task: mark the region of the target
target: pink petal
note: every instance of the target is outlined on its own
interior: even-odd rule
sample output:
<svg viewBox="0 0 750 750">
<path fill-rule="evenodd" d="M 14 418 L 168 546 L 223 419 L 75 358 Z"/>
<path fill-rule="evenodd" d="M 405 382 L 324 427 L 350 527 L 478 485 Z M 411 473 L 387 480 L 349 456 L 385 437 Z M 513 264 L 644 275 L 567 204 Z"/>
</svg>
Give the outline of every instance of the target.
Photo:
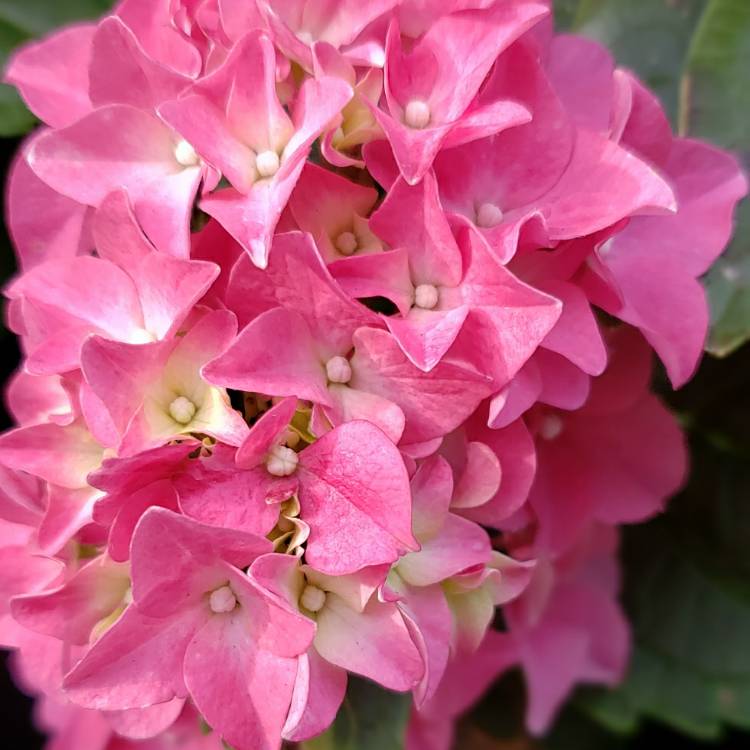
<svg viewBox="0 0 750 750">
<path fill-rule="evenodd" d="M 89 79 L 89 64 L 92 53 L 92 44 L 96 28 L 92 23 L 68 27 L 40 41 L 23 46 L 9 61 L 5 80 L 17 87 L 31 110 L 44 122 L 54 128 L 66 127 L 90 112 L 92 108 L 88 93 Z"/>
<path fill-rule="evenodd" d="M 208 618 L 207 612 L 199 608 L 185 609 L 176 616 L 169 618 L 151 618 L 143 615 L 131 604 L 110 629 L 105 632 L 65 679 L 64 687 L 71 700 L 79 705 L 100 710 L 122 710 L 146 707 L 188 695 L 182 676 L 186 648 L 196 632 Z"/>
<path fill-rule="evenodd" d="M 379 429 L 366 422 L 350 422 L 339 427 L 320 438 L 300 454 L 300 499 L 303 517 L 312 527 L 306 550 L 306 560 L 316 570 L 333 575 L 351 573 L 366 566 L 392 562 L 405 551 L 417 547 L 411 531 L 411 505 L 407 474 L 398 450 Z M 349 540 L 343 549 L 340 543 L 342 533 Z"/>
<path fill-rule="evenodd" d="M 130 583 L 127 569 L 100 557 L 87 563 L 70 579 L 58 588 L 38 594 L 16 597 L 11 604 L 14 618 L 26 627 L 46 635 L 79 645 L 86 645 L 89 641 L 92 630 L 99 621 L 111 615 L 122 602 Z"/>
<path fill-rule="evenodd" d="M 345 697 L 347 678 L 347 672 L 323 659 L 313 646 L 306 654 L 299 657 L 295 685 L 290 710 L 282 734 L 285 739 L 295 742 L 306 740 L 322 732 L 332 724 Z"/>
<path fill-rule="evenodd" d="M 17 255 L 24 271 L 52 258 L 72 257 L 85 249 L 84 227 L 89 208 L 58 193 L 37 177 L 30 167 L 25 157 L 19 154 L 11 167 L 7 195 L 9 228 Z"/>
<path fill-rule="evenodd" d="M 262 314 L 247 326 L 223 354 L 204 368 L 204 376 L 212 383 L 240 390 L 282 396 L 295 396 L 302 399 L 324 404 L 330 403 L 326 386 L 325 363 L 322 359 L 305 319 L 298 314 L 279 307 Z"/>
<path fill-rule="evenodd" d="M 29 154 L 29 163 L 39 177 L 57 191 L 75 200 L 95 207 L 100 205 L 110 191 L 124 187 L 132 199 L 136 214 L 146 233 L 158 247 L 178 256 L 186 255 L 192 203 L 200 178 L 200 168 L 185 168 L 176 161 L 175 152 L 178 139 L 163 123 L 150 114 L 126 105 L 110 105 L 98 109 L 67 128 L 48 132 L 35 141 Z"/>
<path fill-rule="evenodd" d="M 407 359 L 394 339 L 387 332 L 363 327 L 356 334 L 354 340 L 355 352 L 351 360 L 353 375 L 350 387 L 376 394 L 398 405 L 406 416 L 406 425 L 402 439 L 405 444 L 427 441 L 444 435 L 456 428 L 474 411 L 481 400 L 490 394 L 491 388 L 488 379 L 469 366 L 452 360 L 444 360 L 428 373 L 421 372 Z M 451 403 L 450 411 L 441 407 L 447 402 Z"/>
<path fill-rule="evenodd" d="M 238 750 L 276 750 L 291 700 L 296 672 L 296 660 L 277 656 L 259 647 L 247 625 L 245 618 L 239 615 L 211 616 L 187 646 L 184 666 L 186 683 L 198 710 L 213 729 L 228 743 Z"/>
<path fill-rule="evenodd" d="M 324 659 L 344 669 L 370 678 L 389 689 L 403 691 L 410 690 L 420 680 L 425 668 L 403 619 L 395 604 L 384 604 L 373 598 L 362 614 L 353 610 L 334 594 L 328 594 L 325 606 L 318 615 L 318 627 L 315 639 L 315 648 Z"/>
</svg>

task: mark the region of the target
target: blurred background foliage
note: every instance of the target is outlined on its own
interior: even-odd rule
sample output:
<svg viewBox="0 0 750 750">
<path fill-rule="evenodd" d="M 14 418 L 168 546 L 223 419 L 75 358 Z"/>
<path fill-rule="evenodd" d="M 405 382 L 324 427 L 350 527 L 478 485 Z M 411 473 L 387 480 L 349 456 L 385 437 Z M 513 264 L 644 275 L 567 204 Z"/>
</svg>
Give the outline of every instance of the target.
<svg viewBox="0 0 750 750">
<path fill-rule="evenodd" d="M 659 520 L 626 530 L 624 542 L 625 585 L 624 602 L 634 627 L 635 645 L 632 667 L 624 684 L 613 692 L 589 687 L 578 691 L 547 739 L 529 739 L 522 727 L 524 692 L 521 678 L 516 672 L 504 678 L 461 725 L 457 742 L 459 750 L 614 750 L 652 747 L 706 748 L 750 748 L 750 388 L 750 347 L 739 348 L 750 338 L 750 202 L 745 201 L 739 210 L 735 240 L 705 280 L 713 319 L 707 357 L 693 382 L 675 394 L 659 376 L 657 386 L 681 418 L 690 438 L 693 460 L 692 479 Z M 554 0 L 557 28 L 593 37 L 609 47 L 620 65 L 634 70 L 662 98 L 677 133 L 705 139 L 734 152 L 750 169 L 750 0 Z M 362 681 L 353 681 L 345 706 L 332 730 L 307 746 L 307 750 L 398 750 L 408 711 L 405 700 Z M 100 15 L 110 6 L 109 0 L 0 0 L 0 54 L 3 64 L 15 46 L 63 24 Z M 20 141 L 37 123 L 11 88 L 0 84 L 0 167 L 5 172 Z M 13 749 L 31 750 L 41 742 L 30 727 L 27 704 L 20 705 L 4 673 L 0 687 Z M 14 339 L 3 331 L 3 374 L 7 376 L 18 363 Z M 8 237 L 2 232 L 2 272 L 6 280 L 14 271 Z"/>
</svg>

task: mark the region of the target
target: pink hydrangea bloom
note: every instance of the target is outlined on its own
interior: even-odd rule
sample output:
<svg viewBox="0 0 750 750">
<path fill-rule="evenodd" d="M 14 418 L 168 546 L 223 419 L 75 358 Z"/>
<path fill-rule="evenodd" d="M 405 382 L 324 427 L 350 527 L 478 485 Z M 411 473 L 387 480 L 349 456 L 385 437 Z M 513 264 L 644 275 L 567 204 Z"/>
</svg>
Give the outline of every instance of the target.
<svg viewBox="0 0 750 750">
<path fill-rule="evenodd" d="M 21 271 L 6 288 L 8 325 L 20 337 L 24 362 L 7 387 L 7 401 L 17 426 L 0 437 L 0 644 L 14 650 L 14 675 L 40 702 L 39 725 L 51 735 L 48 750 L 200 750 L 277 748 L 325 732 L 343 703 L 349 672 L 414 697 L 406 743 L 409 750 L 449 750 L 455 722 L 503 670 L 520 665 L 528 684 L 528 727 L 541 734 L 577 682 L 616 684 L 627 664 L 630 634 L 618 601 L 617 527 L 658 514 L 686 477 L 686 451 L 678 424 L 649 389 L 654 351 L 677 386 L 696 368 L 707 329 L 706 301 L 698 282 L 731 236 L 733 210 L 748 187 L 732 155 L 673 135 L 655 98 L 594 42 L 551 34 L 548 3 L 529 0 L 294 0 L 123 0 L 106 19 L 64 29 L 15 53 L 5 74 L 44 125 L 23 144 L 8 185 L 8 219 Z M 499 606 L 506 627 L 494 629 Z"/>
</svg>

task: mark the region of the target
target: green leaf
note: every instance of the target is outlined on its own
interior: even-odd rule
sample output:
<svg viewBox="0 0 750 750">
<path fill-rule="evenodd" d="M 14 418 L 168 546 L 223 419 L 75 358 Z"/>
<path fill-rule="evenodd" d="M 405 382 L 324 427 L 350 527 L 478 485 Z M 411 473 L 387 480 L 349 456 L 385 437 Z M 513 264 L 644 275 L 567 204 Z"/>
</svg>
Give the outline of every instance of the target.
<svg viewBox="0 0 750 750">
<path fill-rule="evenodd" d="M 33 38 L 38 37 L 58 27 L 78 20 L 95 18 L 106 12 L 111 5 L 110 0 L 0 0 L 0 65 L 4 66 L 13 50 L 21 44 Z M 15 137 L 24 134 L 33 128 L 36 121 L 14 89 L 4 84 L 0 84 L 0 137 Z"/>
<path fill-rule="evenodd" d="M 15 89 L 5 84 L 0 84 L 0 137 L 15 137 L 25 134 L 35 126 L 36 119 L 28 110 Z"/>
<path fill-rule="evenodd" d="M 580 4 L 580 0 L 557 0 L 554 4 L 555 27 L 557 31 L 561 32 L 571 29 L 574 25 L 577 12 Z"/>
<path fill-rule="evenodd" d="M 684 130 L 693 136 L 704 138 L 739 154 L 746 168 L 750 168 L 750 89 L 747 82 L 750 69 L 750 3 L 745 0 L 711 0 L 702 18 L 692 43 L 686 69 L 681 118 Z M 714 354 L 726 356 L 750 338 L 750 207 L 746 199 L 739 212 L 735 238 L 729 250 L 705 279 L 711 305 L 713 325 L 708 349 Z"/>
<path fill-rule="evenodd" d="M 619 65 L 633 70 L 657 93 L 674 122 L 677 114 L 681 77 L 692 33 L 708 0 L 593 0 L 580 0 L 575 16 L 574 25 L 577 32 L 598 40 L 609 48 Z"/>
<path fill-rule="evenodd" d="M 0 0 L 0 21 L 3 25 L 16 28 L 27 37 L 36 37 L 58 27 L 83 19 L 93 19 L 106 13 L 113 3 L 109 0 Z"/>
<path fill-rule="evenodd" d="M 409 696 L 388 691 L 369 681 L 350 676 L 345 700 L 333 725 L 323 735 L 302 744 L 303 750 L 386 750 L 402 750 L 411 702 Z"/>
<path fill-rule="evenodd" d="M 666 516 L 626 535 L 627 586 L 626 600 L 635 635 L 635 652 L 630 672 L 624 684 L 614 692 L 591 689 L 578 693 L 577 704 L 613 732 L 633 732 L 645 718 L 652 718 L 699 739 L 717 739 L 728 726 L 750 729 L 750 650 L 747 646 L 750 629 L 750 561 L 746 552 L 750 529 L 750 480 L 744 459 L 720 451 L 701 441 L 694 453 L 696 463 L 693 480 L 688 491 L 673 501 L 673 508 Z"/>
</svg>

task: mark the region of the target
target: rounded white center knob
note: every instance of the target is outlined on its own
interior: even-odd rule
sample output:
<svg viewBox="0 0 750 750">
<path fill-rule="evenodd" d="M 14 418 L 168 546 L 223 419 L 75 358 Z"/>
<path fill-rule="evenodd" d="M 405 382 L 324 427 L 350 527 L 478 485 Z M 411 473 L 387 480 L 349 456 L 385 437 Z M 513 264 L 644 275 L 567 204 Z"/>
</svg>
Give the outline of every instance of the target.
<svg viewBox="0 0 750 750">
<path fill-rule="evenodd" d="M 336 238 L 335 245 L 336 249 L 342 254 L 346 256 L 352 255 L 358 249 L 358 242 L 356 236 L 351 231 L 345 231 Z"/>
<path fill-rule="evenodd" d="M 299 460 L 297 453 L 287 446 L 277 445 L 272 449 L 267 458 L 266 465 L 268 472 L 274 476 L 283 477 L 292 475 L 297 467 Z"/>
<path fill-rule="evenodd" d="M 558 415 L 550 414 L 545 417 L 541 424 L 540 431 L 541 436 L 546 440 L 554 440 L 563 432 L 563 421 Z"/>
<path fill-rule="evenodd" d="M 502 222 L 504 216 L 502 211 L 497 205 L 490 203 L 484 203 L 479 208 L 477 212 L 476 224 L 480 227 L 485 228 L 491 228 L 496 226 Z"/>
<path fill-rule="evenodd" d="M 325 604 L 326 598 L 326 593 L 321 589 L 313 585 L 307 585 L 303 591 L 300 600 L 301 605 L 310 612 L 315 613 L 319 612 Z"/>
<path fill-rule="evenodd" d="M 200 162 L 200 158 L 191 144 L 187 141 L 183 139 L 177 145 L 174 152 L 175 158 L 180 165 L 187 167 L 197 166 Z"/>
<path fill-rule="evenodd" d="M 215 613 L 227 613 L 233 611 L 237 605 L 237 601 L 232 589 L 228 586 L 224 586 L 211 593 L 209 601 L 211 610 Z"/>
<path fill-rule="evenodd" d="M 407 104 L 404 113 L 404 120 L 407 125 L 414 129 L 423 129 L 429 124 L 431 117 L 430 108 L 426 101 L 415 99 Z"/>
<path fill-rule="evenodd" d="M 168 411 L 171 417 L 180 424 L 185 425 L 189 424 L 193 419 L 197 411 L 197 407 L 191 400 L 183 396 L 179 396 L 170 403 Z"/>
<path fill-rule="evenodd" d="M 256 158 L 256 169 L 259 175 L 264 178 L 272 177 L 279 170 L 280 164 L 280 160 L 278 155 L 275 151 L 269 150 L 258 154 Z"/>
<path fill-rule="evenodd" d="M 439 301 L 439 293 L 436 286 L 429 284 L 421 284 L 415 288 L 415 299 L 414 303 L 416 307 L 430 310 L 435 308 Z"/>
<path fill-rule="evenodd" d="M 345 384 L 351 380 L 352 374 L 350 363 L 345 357 L 339 356 L 335 356 L 326 363 L 326 372 L 328 380 L 332 383 Z"/>
</svg>

